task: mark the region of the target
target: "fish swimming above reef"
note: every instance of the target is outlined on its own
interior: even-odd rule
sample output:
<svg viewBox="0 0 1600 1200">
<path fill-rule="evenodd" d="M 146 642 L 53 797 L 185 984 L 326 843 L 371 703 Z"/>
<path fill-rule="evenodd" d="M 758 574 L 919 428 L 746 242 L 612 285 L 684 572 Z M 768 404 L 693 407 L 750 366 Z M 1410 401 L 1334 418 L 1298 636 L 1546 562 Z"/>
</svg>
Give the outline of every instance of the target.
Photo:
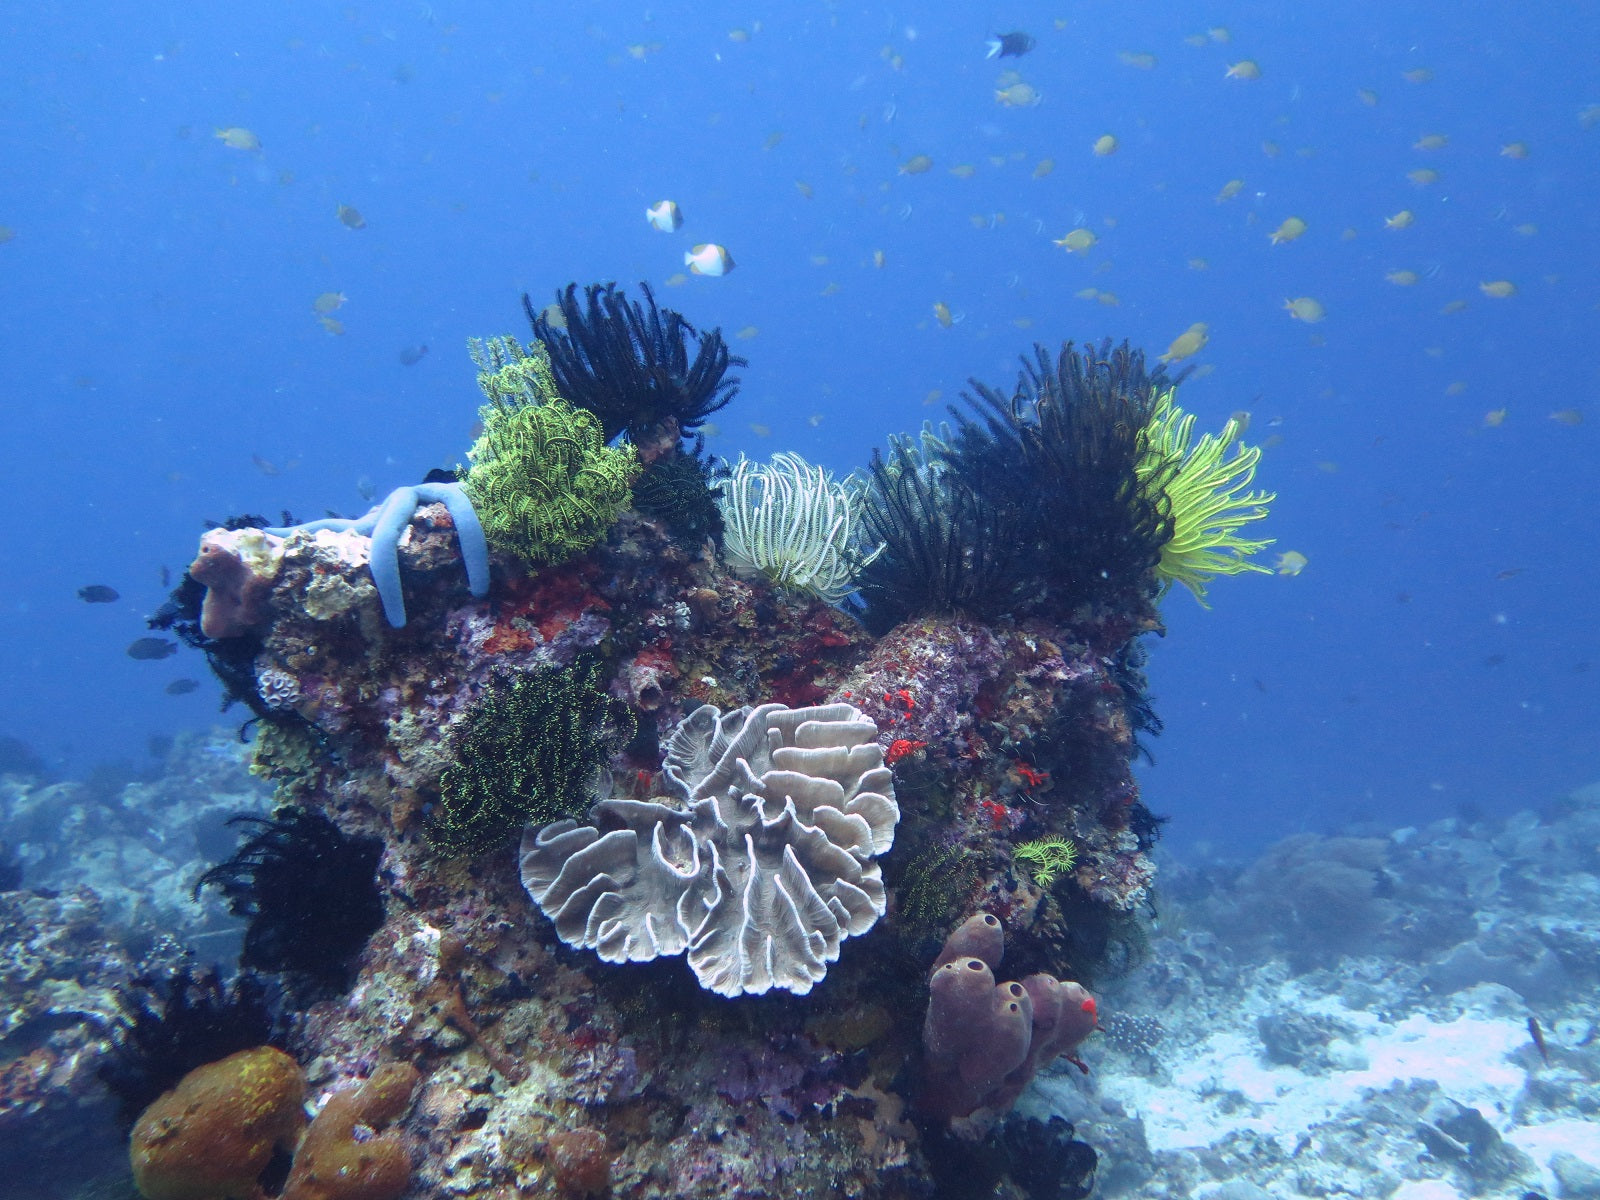
<svg viewBox="0 0 1600 1200">
<path fill-rule="evenodd" d="M 360 212 L 353 207 L 341 204 L 337 208 L 337 216 L 340 222 L 352 230 L 359 230 L 366 227 L 366 220 Z"/>
<path fill-rule="evenodd" d="M 986 58 L 992 59 L 1010 56 L 1019 57 L 1031 51 L 1036 45 L 1036 39 L 1022 30 L 997 35 L 986 42 Z"/>
<path fill-rule="evenodd" d="M 177 643 L 164 638 L 154 637 L 142 637 L 132 642 L 127 648 L 126 653 L 132 659 L 143 661 L 157 661 L 177 653 L 179 648 Z"/>
<path fill-rule="evenodd" d="M 120 593 L 110 586 L 104 585 L 89 585 L 78 589 L 77 596 L 86 603 L 97 604 L 112 603 L 120 599 Z"/>
<path fill-rule="evenodd" d="M 168 683 L 164 689 L 165 694 L 176 696 L 186 695 L 198 690 L 200 684 L 197 680 L 190 678 L 179 678 Z"/>
<path fill-rule="evenodd" d="M 700 244 L 685 252 L 684 263 L 693 274 L 715 277 L 723 276 L 733 269 L 736 265 L 725 247 L 717 244 Z"/>
<path fill-rule="evenodd" d="M 425 343 L 415 346 L 405 347 L 398 353 L 399 361 L 406 366 L 413 366 L 428 354 L 428 347 Z"/>
<path fill-rule="evenodd" d="M 649 223 L 654 229 L 664 232 L 675 232 L 683 225 L 683 218 L 679 206 L 673 200 L 661 200 L 647 209 L 646 216 Z"/>
<path fill-rule="evenodd" d="M 241 127 L 228 127 L 216 129 L 213 136 L 230 148 L 253 152 L 258 152 L 262 149 L 259 137 L 249 129 Z"/>
</svg>

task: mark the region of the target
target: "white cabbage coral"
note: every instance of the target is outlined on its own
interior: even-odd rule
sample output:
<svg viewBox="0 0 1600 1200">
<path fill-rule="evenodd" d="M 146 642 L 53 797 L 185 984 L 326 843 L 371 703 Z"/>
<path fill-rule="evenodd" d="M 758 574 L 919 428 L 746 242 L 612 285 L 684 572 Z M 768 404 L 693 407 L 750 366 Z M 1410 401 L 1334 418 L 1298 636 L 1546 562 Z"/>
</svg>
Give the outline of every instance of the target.
<svg viewBox="0 0 1600 1200">
<path fill-rule="evenodd" d="M 838 957 L 843 938 L 865 933 L 886 910 L 885 888 L 875 858 L 889 850 L 900 814 L 873 721 L 847 703 L 796 709 L 770 704 L 723 713 L 704 705 L 684 720 L 667 741 L 665 776 L 673 797 L 654 801 L 604 800 L 591 809 L 589 826 L 566 820 L 524 831 L 520 872 L 525 887 L 568 945 L 593 949 L 607 962 L 645 961 L 685 953 L 702 987 L 725 996 L 764 993 L 775 988 L 806 995 Z"/>
<path fill-rule="evenodd" d="M 826 471 L 791 453 L 777 453 L 768 466 L 741 457 L 721 489 L 719 504 L 725 523 L 725 547 L 730 560 L 760 573 L 776 584 L 813 594 L 830 603 L 839 603 L 852 592 L 855 575 L 881 552 L 882 546 L 864 553 L 856 531 L 863 497 L 849 482 L 836 482 Z"/>
</svg>

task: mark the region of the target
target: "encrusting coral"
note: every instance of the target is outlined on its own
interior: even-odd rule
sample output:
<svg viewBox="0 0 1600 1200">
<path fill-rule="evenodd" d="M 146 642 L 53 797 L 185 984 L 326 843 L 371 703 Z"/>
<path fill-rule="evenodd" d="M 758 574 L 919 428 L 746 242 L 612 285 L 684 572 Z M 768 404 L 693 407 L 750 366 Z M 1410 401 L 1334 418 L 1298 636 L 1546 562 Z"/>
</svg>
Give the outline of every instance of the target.
<svg viewBox="0 0 1600 1200">
<path fill-rule="evenodd" d="M 640 962 L 684 952 L 702 987 L 721 995 L 758 994 L 777 988 L 804 995 L 825 975 L 844 938 L 865 933 L 886 910 L 886 896 L 875 858 L 889 851 L 900 814 L 874 724 L 848 703 L 797 709 L 770 703 L 723 714 L 708 704 L 687 717 L 667 742 L 665 777 L 678 803 L 610 799 L 593 807 L 590 826 L 563 820 L 525 833 L 520 868 L 524 885 L 567 943 L 596 950 L 605 962 Z"/>
<path fill-rule="evenodd" d="M 1206 434 L 1191 445 L 1195 416 L 1186 412 L 1175 402 L 1175 389 L 1168 388 L 1159 394 L 1145 430 L 1146 448 L 1136 470 L 1142 487 L 1158 491 L 1172 515 L 1172 534 L 1162 545 L 1156 571 L 1165 588 L 1180 582 L 1206 607 L 1206 585 L 1219 576 L 1248 572 L 1271 573 L 1271 568 L 1248 560 L 1273 541 L 1239 537 L 1239 529 L 1266 516 L 1274 493 L 1244 491 L 1252 483 L 1262 450 L 1238 442 L 1241 431 L 1239 421 L 1231 416 L 1218 435 Z"/>
<path fill-rule="evenodd" d="M 740 457 L 723 486 L 719 506 L 724 520 L 726 552 L 731 562 L 760 573 L 779 586 L 809 592 L 830 603 L 839 603 L 854 591 L 854 579 L 883 549 L 881 544 L 869 550 L 859 543 L 861 492 L 849 482 L 836 482 L 823 468 L 813 466 L 797 455 L 780 451 L 767 466 Z"/>
</svg>

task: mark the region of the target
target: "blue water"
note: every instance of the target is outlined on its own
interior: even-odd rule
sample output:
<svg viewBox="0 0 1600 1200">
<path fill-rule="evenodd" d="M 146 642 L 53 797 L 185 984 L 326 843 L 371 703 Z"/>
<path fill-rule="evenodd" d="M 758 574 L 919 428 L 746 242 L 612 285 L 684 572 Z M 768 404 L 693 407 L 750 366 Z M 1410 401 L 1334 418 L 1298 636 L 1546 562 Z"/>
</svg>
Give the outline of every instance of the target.
<svg viewBox="0 0 1600 1200">
<path fill-rule="evenodd" d="M 1181 401 L 1214 427 L 1236 408 L 1253 413 L 1250 441 L 1275 436 L 1257 482 L 1279 493 L 1268 532 L 1310 561 L 1303 574 L 1219 581 L 1209 613 L 1173 594 L 1149 670 L 1166 731 L 1142 782 L 1176 838 L 1252 844 L 1288 830 L 1513 810 L 1600 776 L 1600 653 L 1594 617 L 1600 433 L 1593 351 L 1600 329 L 1600 131 L 1579 118 L 1599 97 L 1600 10 L 1568 5 L 1016 4 L 954 16 L 955 6 L 406 3 L 356 5 L 10 4 L 0 15 L 0 227 L 0 379 L 11 512 L 1 535 L 0 732 L 25 739 L 62 772 L 146 756 L 149 737 L 216 721 L 217 690 L 166 695 L 169 681 L 206 675 L 195 655 L 138 663 L 123 654 L 213 518 L 362 511 L 361 478 L 380 492 L 461 460 L 478 401 L 464 339 L 525 329 L 519 294 L 547 300 L 567 281 L 647 281 L 695 323 L 758 333 L 733 345 L 751 361 L 712 446 L 728 456 L 792 449 L 844 472 L 957 397 L 969 375 L 1004 385 L 1033 340 L 1128 338 L 1155 354 L 1196 320 L 1212 335 Z M 695 242 L 724 243 L 739 265 L 729 276 L 667 286 Z M 1039 41 L 1021 60 L 984 61 L 985 36 L 1018 27 Z M 1041 94 L 1036 108 L 996 104 L 999 73 L 1011 68 Z M 643 210 L 664 197 L 683 206 L 681 232 L 652 231 Z M 1304 295 L 1327 306 L 1322 324 L 1291 321 L 1282 302 Z M 337 337 L 317 323 L 314 298 L 344 292 Z M 1100 239 L 1082 258 L 1051 243 L 1080 223 Z M 1267 235 L 1290 215 L 1308 222 L 1298 242 L 1272 247 Z M 74 593 L 91 582 L 117 587 L 119 603 L 87 606 Z M 259 136 L 259 154 L 212 135 L 231 126 Z M 1223 78 L 1243 58 L 1260 63 L 1260 80 Z M 1087 287 L 1116 293 L 1117 308 L 1075 297 Z M 1486 298 L 1477 285 L 1503 278 L 1518 294 Z M 1409 289 L 1384 281 L 1397 268 L 1423 276 Z M 360 210 L 366 229 L 341 225 L 340 204 Z M 934 159 L 926 174 L 898 172 L 919 153 Z M 1403 208 L 1417 214 L 1410 230 L 1383 228 Z M 1106 132 L 1121 144 L 1109 158 L 1090 151 Z M 1183 40 L 1221 25 L 1229 42 Z"/>
</svg>

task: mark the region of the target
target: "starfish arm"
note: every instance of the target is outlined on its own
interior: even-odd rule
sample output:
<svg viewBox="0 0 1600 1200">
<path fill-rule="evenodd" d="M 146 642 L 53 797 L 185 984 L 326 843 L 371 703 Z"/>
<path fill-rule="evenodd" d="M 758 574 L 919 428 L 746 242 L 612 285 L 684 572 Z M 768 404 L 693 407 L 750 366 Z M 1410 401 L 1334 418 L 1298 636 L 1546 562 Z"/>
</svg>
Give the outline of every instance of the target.
<svg viewBox="0 0 1600 1200">
<path fill-rule="evenodd" d="M 399 539 L 408 526 L 419 504 L 418 488 L 402 487 L 392 492 L 378 511 L 376 523 L 371 535 L 370 569 L 388 624 L 395 629 L 403 627 L 407 620 L 399 567 Z"/>
</svg>

